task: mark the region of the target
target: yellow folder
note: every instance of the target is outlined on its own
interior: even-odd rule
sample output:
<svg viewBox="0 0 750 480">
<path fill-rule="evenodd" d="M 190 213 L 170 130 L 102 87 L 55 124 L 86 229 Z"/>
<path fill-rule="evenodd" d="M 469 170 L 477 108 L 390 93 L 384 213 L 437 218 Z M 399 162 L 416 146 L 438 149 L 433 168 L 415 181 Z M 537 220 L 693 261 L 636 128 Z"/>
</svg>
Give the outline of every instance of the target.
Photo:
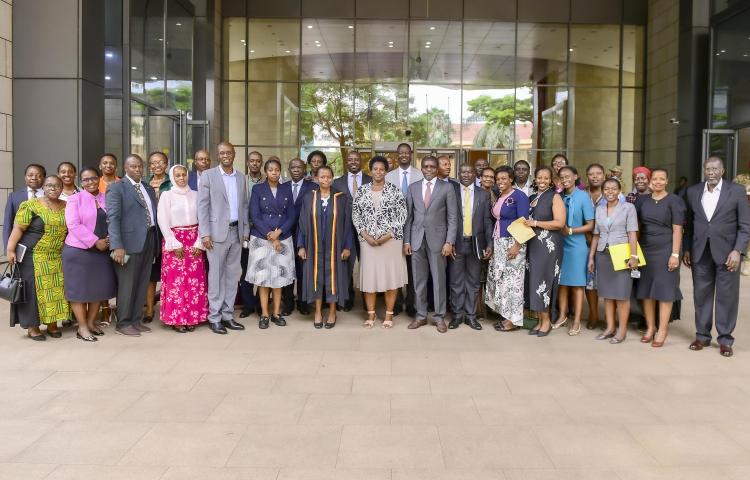
<svg viewBox="0 0 750 480">
<path fill-rule="evenodd" d="M 526 242 L 535 236 L 533 229 L 524 224 L 525 218 L 521 217 L 512 222 L 508 227 L 508 231 L 513 238 L 520 244 L 522 244 Z"/>
<path fill-rule="evenodd" d="M 613 263 L 613 267 L 616 272 L 627 268 L 627 262 L 629 261 L 631 254 L 630 243 L 622 243 L 624 244 L 612 245 L 609 246 L 609 251 L 611 259 Z M 640 267 L 646 265 L 646 261 L 639 243 L 637 244 L 638 266 Z"/>
</svg>

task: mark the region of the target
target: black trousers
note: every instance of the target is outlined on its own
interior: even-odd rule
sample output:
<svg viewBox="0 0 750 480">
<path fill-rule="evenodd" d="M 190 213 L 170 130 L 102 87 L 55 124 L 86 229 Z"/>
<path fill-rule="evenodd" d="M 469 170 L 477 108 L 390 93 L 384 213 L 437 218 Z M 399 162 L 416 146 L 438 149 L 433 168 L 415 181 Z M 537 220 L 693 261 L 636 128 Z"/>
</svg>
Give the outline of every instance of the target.
<svg viewBox="0 0 750 480">
<path fill-rule="evenodd" d="M 238 286 L 238 292 L 243 305 L 243 310 L 251 310 L 255 309 L 259 301 L 257 297 L 253 292 L 254 286 L 245 280 L 248 265 L 249 249 L 243 248 L 241 252 L 241 265 L 242 269 L 241 276 Z"/>
<path fill-rule="evenodd" d="M 156 249 L 156 229 L 153 227 L 148 230 L 143 250 L 138 253 L 129 253 L 129 260 L 123 265 L 114 264 L 114 267 L 118 282 L 117 299 L 117 306 L 118 328 L 131 326 L 142 321 L 143 317 L 143 309 Z"/>
<path fill-rule="evenodd" d="M 715 321 L 718 342 L 723 345 L 732 345 L 734 341 L 733 332 L 736 325 L 738 311 L 740 280 L 740 270 L 730 272 L 723 263 L 719 264 L 715 263 L 711 254 L 709 242 L 707 241 L 705 249 L 700 259 L 693 259 L 692 270 L 695 310 L 696 339 L 706 343 L 710 342 L 715 312 Z"/>
</svg>

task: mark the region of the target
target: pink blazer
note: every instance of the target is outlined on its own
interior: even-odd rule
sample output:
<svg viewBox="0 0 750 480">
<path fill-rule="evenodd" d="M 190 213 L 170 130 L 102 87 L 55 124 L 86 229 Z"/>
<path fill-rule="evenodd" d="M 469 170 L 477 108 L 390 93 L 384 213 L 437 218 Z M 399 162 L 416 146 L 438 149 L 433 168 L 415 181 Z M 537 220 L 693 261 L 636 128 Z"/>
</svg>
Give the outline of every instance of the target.
<svg viewBox="0 0 750 480">
<path fill-rule="evenodd" d="M 102 192 L 95 196 L 83 190 L 68 198 L 65 210 L 65 216 L 68 232 L 65 242 L 67 245 L 78 248 L 87 249 L 93 246 L 98 239 L 94 232 L 97 216 L 97 207 L 96 202 L 98 202 L 100 207 L 106 210 L 105 194 Z"/>
</svg>

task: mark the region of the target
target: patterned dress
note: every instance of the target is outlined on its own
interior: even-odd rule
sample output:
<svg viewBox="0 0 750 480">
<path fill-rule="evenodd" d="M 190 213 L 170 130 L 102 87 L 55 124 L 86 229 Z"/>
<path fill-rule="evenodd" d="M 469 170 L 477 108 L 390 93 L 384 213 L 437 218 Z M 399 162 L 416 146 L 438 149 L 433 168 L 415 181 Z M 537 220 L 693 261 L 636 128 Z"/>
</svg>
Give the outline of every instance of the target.
<svg viewBox="0 0 750 480">
<path fill-rule="evenodd" d="M 34 284 L 40 322 L 46 324 L 50 324 L 70 319 L 69 303 L 65 300 L 62 265 L 62 251 L 67 232 L 64 207 L 57 211 L 48 208 L 38 199 L 31 199 L 21 204 L 15 218 L 15 224 L 28 227 L 37 217 L 43 224 L 44 233 L 33 248 Z"/>
<path fill-rule="evenodd" d="M 560 274 L 560 268 L 563 246 L 563 239 L 560 231 L 552 231 L 540 228 L 533 228 L 536 236 L 527 243 L 527 270 L 528 288 L 526 293 L 528 306 L 530 310 L 538 312 L 547 312 L 556 305 Z M 530 217 L 540 222 L 554 220 L 553 209 L 553 201 L 555 196 L 560 195 L 551 188 L 540 194 L 532 195 Z"/>
</svg>

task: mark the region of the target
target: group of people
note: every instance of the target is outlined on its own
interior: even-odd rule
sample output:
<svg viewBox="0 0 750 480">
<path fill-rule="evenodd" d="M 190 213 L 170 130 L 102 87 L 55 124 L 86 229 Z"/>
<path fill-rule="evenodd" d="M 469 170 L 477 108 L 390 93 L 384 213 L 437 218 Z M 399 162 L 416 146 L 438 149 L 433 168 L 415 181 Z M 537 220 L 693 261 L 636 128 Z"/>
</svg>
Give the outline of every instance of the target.
<svg viewBox="0 0 750 480">
<path fill-rule="evenodd" d="M 306 160 L 292 159 L 284 178 L 280 159 L 250 152 L 244 173 L 234 169 L 235 148 L 226 141 L 217 146 L 218 165 L 212 168 L 208 151 L 196 152 L 193 172 L 181 165 L 170 166 L 165 154 L 153 151 L 147 159 L 151 176 L 144 179 L 144 161 L 133 153 L 124 160 L 124 178 L 117 177 L 117 159 L 109 153 L 101 158 L 98 168 L 83 168 L 76 186 L 76 167 L 65 161 L 51 177 L 40 164 L 26 167 L 26 189 L 11 194 L 6 208 L 4 236 L 8 259 L 27 282 L 27 302 L 12 305 L 11 316 L 35 340 L 45 340 L 40 324 L 52 338 L 62 335 L 57 324 L 76 318 L 80 340 L 95 341 L 104 333 L 96 317 L 116 299 L 116 333 L 134 337 L 151 330 L 157 282 L 161 282 L 159 319 L 181 334 L 206 321 L 217 335 L 246 328 L 233 317 L 236 298 L 241 297 L 243 319 L 258 310 L 260 329 L 284 325 L 295 307 L 303 314 L 313 313 L 314 328 L 334 328 L 337 310 L 351 311 L 358 288 L 367 312 L 364 328 L 393 327 L 394 317 L 404 310 L 412 317 L 409 330 L 433 323 L 440 334 L 463 325 L 482 330 L 478 318 L 487 307 L 500 316 L 493 328 L 505 333 L 530 325 L 529 334 L 543 337 L 569 323 L 568 336 L 581 332 L 584 297 L 588 300 L 588 329 L 597 328 L 600 297 L 604 303 L 606 326 L 595 338 L 617 344 L 625 339 L 633 301 L 640 301 L 645 324 L 641 342 L 662 347 L 680 300 L 680 262 L 693 270 L 696 312 L 696 338 L 689 348 L 699 350 L 710 344 L 714 315 L 721 355 L 731 356 L 739 290 L 740 260 L 750 238 L 750 210 L 744 188 L 725 179 L 722 159 L 710 156 L 704 163 L 704 182 L 671 194 L 667 170 L 638 167 L 633 171 L 633 191 L 625 195 L 619 178 L 606 174 L 603 165 L 589 164 L 583 178 L 561 153 L 533 172 L 527 161 L 491 169 L 485 159 L 459 166 L 458 181 L 449 177 L 452 167 L 449 157 L 424 156 L 416 169 L 410 144 L 398 145 L 396 168 L 391 169 L 388 159 L 378 155 L 369 161 L 369 175 L 362 171 L 362 156 L 354 150 L 346 156 L 347 173 L 336 179 L 323 151 L 312 152 Z M 375 310 L 378 294 L 384 295 L 385 315 L 380 321 Z"/>
</svg>

